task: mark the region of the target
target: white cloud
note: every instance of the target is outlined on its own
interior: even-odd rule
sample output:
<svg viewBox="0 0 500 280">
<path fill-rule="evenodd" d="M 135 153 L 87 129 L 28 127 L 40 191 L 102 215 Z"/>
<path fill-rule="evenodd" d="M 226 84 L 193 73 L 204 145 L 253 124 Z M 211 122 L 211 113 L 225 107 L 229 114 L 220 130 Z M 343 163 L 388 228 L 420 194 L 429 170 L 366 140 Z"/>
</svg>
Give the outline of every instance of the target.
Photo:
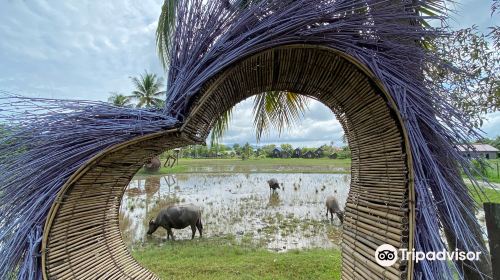
<svg viewBox="0 0 500 280">
<path fill-rule="evenodd" d="M 57 1 L 36 0 L 32 1 L 2 1 L 0 5 L 0 39 L 0 76 L 11 78 L 7 81 L 0 81 L 0 88 L 25 95 L 81 99 L 106 100 L 110 91 L 130 92 L 131 88 L 129 76 L 136 75 L 147 69 L 163 76 L 163 72 L 156 54 L 154 29 L 161 10 L 161 0 L 131 1 Z"/>
<path fill-rule="evenodd" d="M 471 25 L 476 25 L 480 31 L 485 33 L 489 33 L 488 27 L 500 24 L 500 18 L 498 15 L 491 17 L 491 5 L 493 1 L 489 0 L 462 0 L 457 2 L 457 4 L 450 7 L 456 12 L 452 13 L 450 22 L 448 23 L 454 28 L 465 28 L 473 26 Z"/>
<path fill-rule="evenodd" d="M 486 115 L 486 119 L 483 125 L 482 129 L 486 134 L 486 136 L 490 138 L 494 138 L 498 136 L 500 136 L 500 111 L 499 111 Z"/>
<path fill-rule="evenodd" d="M 138 75 L 146 69 L 164 75 L 156 54 L 155 41 L 155 29 L 161 9 L 162 0 L 113 0 L 109 1 L 17 0 L 17 1 L 0 1 L 0 89 L 31 96 L 80 99 L 106 100 L 111 90 L 127 93 L 131 90 L 130 76 Z M 290 142 L 297 146 L 320 145 L 332 141 L 338 144 L 343 133 L 342 128 L 329 109 L 316 101 L 312 101 L 307 113 L 299 125 L 281 136 L 274 134 L 264 137 L 262 143 L 273 143 Z M 245 100 L 235 108 L 234 117 L 224 141 L 228 143 L 243 142 L 255 143 L 255 134 L 252 121 L 252 100 Z M 456 17 L 459 21 L 451 22 L 457 26 L 467 26 L 478 23 L 483 31 L 488 25 L 499 24 L 498 19 L 489 18 L 489 2 L 478 6 L 475 0 L 464 0 L 462 5 L 457 8 L 466 11 Z M 490 120 L 485 124 L 484 129 L 491 138 L 499 134 L 500 114 L 489 115 Z"/>
<path fill-rule="evenodd" d="M 337 145 L 343 145 L 341 141 L 343 133 L 342 127 L 331 110 L 320 102 L 311 99 L 309 109 L 299 123 L 291 129 L 284 131 L 281 136 L 274 132 L 263 136 L 260 145 L 274 143 L 272 144 L 290 143 L 294 146 L 318 146 L 324 144 L 328 144 L 333 141 Z M 249 98 L 235 106 L 232 120 L 230 123 L 228 132 L 224 137 L 221 142 L 228 144 L 248 142 L 252 144 L 256 144 L 255 130 L 253 126 L 253 116 L 252 112 L 253 98 Z"/>
</svg>

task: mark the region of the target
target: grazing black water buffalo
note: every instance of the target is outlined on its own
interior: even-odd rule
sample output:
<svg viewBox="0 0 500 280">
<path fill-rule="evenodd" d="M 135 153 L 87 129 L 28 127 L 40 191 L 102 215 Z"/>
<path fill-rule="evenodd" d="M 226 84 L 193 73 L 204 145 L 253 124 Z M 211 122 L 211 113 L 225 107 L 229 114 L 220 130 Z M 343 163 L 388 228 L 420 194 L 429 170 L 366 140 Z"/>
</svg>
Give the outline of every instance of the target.
<svg viewBox="0 0 500 280">
<path fill-rule="evenodd" d="M 278 181 L 274 178 L 271 179 L 267 181 L 269 185 L 271 191 L 272 188 L 272 191 L 276 191 L 276 189 L 280 189 L 280 187 Z"/>
<path fill-rule="evenodd" d="M 335 196 L 328 196 L 326 200 L 326 206 L 327 210 L 326 215 L 328 218 L 328 214 L 329 212 L 331 216 L 331 220 L 333 220 L 333 213 L 334 215 L 334 212 L 341 222 L 343 224 L 344 212 L 340 210 L 339 204 Z"/>
<path fill-rule="evenodd" d="M 175 240 L 173 234 L 172 229 L 182 229 L 190 225 L 192 232 L 192 239 L 194 238 L 197 227 L 201 238 L 203 226 L 201 220 L 201 212 L 200 208 L 191 204 L 187 205 L 171 206 L 167 208 L 161 210 L 158 214 L 155 220 L 151 220 L 149 223 L 149 228 L 146 234 L 150 235 L 155 232 L 158 227 L 161 226 L 167 230 L 167 241 L 171 236 L 173 241 Z"/>
</svg>

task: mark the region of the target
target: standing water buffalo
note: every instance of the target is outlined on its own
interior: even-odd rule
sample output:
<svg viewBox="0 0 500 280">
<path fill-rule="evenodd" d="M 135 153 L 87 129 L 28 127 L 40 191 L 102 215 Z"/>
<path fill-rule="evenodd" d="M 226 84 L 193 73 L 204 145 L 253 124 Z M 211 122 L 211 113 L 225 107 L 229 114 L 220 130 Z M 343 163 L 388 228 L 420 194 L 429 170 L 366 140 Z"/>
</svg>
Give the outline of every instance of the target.
<svg viewBox="0 0 500 280">
<path fill-rule="evenodd" d="M 197 228 L 201 238 L 203 226 L 201 220 L 201 212 L 200 208 L 191 204 L 186 205 L 172 206 L 161 210 L 158 214 L 155 220 L 151 220 L 149 223 L 149 228 L 147 234 L 150 235 L 155 232 L 158 227 L 161 226 L 167 230 L 167 241 L 171 236 L 173 241 L 174 239 L 172 229 L 182 229 L 190 225 L 192 232 L 192 239 L 194 239 L 195 233 Z"/>
<path fill-rule="evenodd" d="M 268 183 L 271 191 L 272 188 L 272 191 L 276 191 L 276 189 L 280 189 L 280 187 L 278 181 L 274 178 L 271 179 L 266 182 Z"/>
<path fill-rule="evenodd" d="M 333 214 L 335 213 L 341 222 L 343 224 L 344 212 L 340 210 L 339 204 L 335 196 L 328 196 L 326 200 L 326 206 L 327 210 L 326 215 L 328 218 L 328 214 L 329 212 L 331 216 L 331 220 L 333 220 Z"/>
</svg>

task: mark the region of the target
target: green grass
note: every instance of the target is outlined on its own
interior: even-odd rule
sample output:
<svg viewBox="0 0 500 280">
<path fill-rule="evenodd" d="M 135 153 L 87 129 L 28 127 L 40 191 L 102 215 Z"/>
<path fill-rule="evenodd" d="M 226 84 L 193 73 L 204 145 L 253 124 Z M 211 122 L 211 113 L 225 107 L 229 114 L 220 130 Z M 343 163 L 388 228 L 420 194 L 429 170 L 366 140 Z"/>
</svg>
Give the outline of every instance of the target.
<svg viewBox="0 0 500 280">
<path fill-rule="evenodd" d="M 489 182 L 496 183 L 500 183 L 500 170 L 497 170 L 497 164 L 498 164 L 500 168 L 500 159 L 493 159 L 489 160 L 485 160 L 488 165 L 485 170 L 482 171 L 484 177 L 486 177 Z M 477 180 L 481 180 L 484 179 L 479 176 L 476 176 Z"/>
<path fill-rule="evenodd" d="M 237 245 L 233 240 L 225 238 L 207 239 L 183 240 L 172 242 L 167 242 L 161 247 L 154 247 L 150 246 L 137 251 L 132 252 L 135 259 L 145 267 L 156 273 L 162 279 L 288 279 L 340 279 L 341 265 L 341 255 L 339 250 L 331 249 L 314 249 L 298 251 L 294 250 L 284 253 L 275 253 L 262 248 L 258 248 L 249 244 Z"/>
<path fill-rule="evenodd" d="M 468 186 L 469 190 L 475 201 L 482 205 L 483 202 L 487 202 L 500 203 L 500 190 L 497 190 L 489 188 L 483 188 L 483 190 L 484 194 L 479 191 L 475 191 L 469 183 Z"/>
<path fill-rule="evenodd" d="M 486 169 L 484 173 L 485 177 L 491 182 L 500 183 L 500 174 L 497 172 L 500 172 L 500 170 L 497 170 L 497 164 L 500 165 L 500 159 L 496 159 L 492 160 L 488 160 L 489 165 Z"/>
<path fill-rule="evenodd" d="M 484 194 L 479 191 L 474 190 L 471 185 L 472 184 L 468 183 L 467 184 L 472 195 L 474 200 L 480 204 L 484 202 L 488 202 L 500 203 L 500 190 L 497 190 L 486 187 L 482 190 Z M 500 178 L 498 178 L 496 166 L 497 166 L 497 163 L 500 164 L 500 159 L 495 159 L 491 160 L 486 160 L 489 165 L 484 172 L 489 182 L 496 183 L 500 183 Z M 482 178 L 477 178 L 481 184 Z M 467 177 L 465 178 L 467 183 L 468 181 Z"/>
<path fill-rule="evenodd" d="M 217 171 L 206 171 L 209 172 L 220 172 L 216 170 L 221 167 L 228 166 L 235 167 L 233 171 L 226 171 L 223 173 L 231 172 L 238 173 L 242 173 L 246 172 L 251 173 L 350 173 L 351 159 L 330 159 L 326 158 L 314 159 L 291 158 L 287 159 L 277 159 L 271 158 L 242 160 L 240 159 L 191 159 L 181 158 L 178 165 L 176 165 L 172 168 L 168 168 L 162 167 L 159 171 L 153 174 L 163 174 L 188 173 L 194 168 L 201 168 L 210 167 Z M 142 168 L 138 174 L 146 174 Z M 279 170 L 275 169 L 279 166 Z"/>
</svg>

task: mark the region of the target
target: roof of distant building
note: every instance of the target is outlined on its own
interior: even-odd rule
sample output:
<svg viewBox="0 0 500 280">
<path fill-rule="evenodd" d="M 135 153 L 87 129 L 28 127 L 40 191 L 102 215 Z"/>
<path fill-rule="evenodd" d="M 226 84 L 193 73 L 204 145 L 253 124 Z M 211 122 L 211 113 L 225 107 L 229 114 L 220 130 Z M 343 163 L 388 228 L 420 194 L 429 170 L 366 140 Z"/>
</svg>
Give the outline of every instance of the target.
<svg viewBox="0 0 500 280">
<path fill-rule="evenodd" d="M 480 152 L 499 152 L 499 150 L 492 146 L 487 144 L 472 144 L 473 148 L 473 150 L 471 150 L 467 146 L 463 145 L 459 145 L 458 148 L 459 151 L 474 151 L 474 150 Z"/>
</svg>

